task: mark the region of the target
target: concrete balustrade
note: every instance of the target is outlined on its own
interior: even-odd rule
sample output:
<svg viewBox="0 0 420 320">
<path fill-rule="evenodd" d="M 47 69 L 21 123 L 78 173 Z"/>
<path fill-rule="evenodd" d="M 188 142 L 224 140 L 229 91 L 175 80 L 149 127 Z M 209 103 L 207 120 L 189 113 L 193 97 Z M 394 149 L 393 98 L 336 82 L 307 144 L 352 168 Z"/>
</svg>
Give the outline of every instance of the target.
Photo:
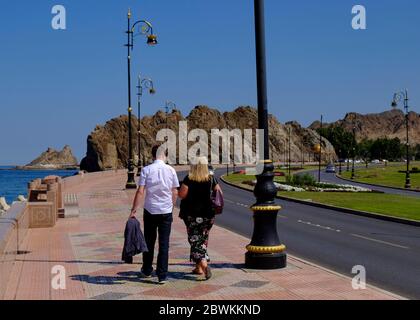
<svg viewBox="0 0 420 320">
<path fill-rule="evenodd" d="M 29 189 L 28 192 L 28 200 L 27 208 L 29 212 L 30 222 L 30 228 L 43 228 L 54 227 L 60 210 L 63 210 L 62 191 L 62 178 L 55 176 L 49 176 L 43 179 L 37 179 L 28 184 Z"/>
<path fill-rule="evenodd" d="M 29 217 L 27 205 L 24 203 L 17 203 L 12 205 L 5 215 L 0 218 L 0 300 L 2 299 L 7 289 L 7 284 L 13 267 L 18 257 L 21 252 L 20 248 L 27 234 L 29 227 Z"/>
</svg>

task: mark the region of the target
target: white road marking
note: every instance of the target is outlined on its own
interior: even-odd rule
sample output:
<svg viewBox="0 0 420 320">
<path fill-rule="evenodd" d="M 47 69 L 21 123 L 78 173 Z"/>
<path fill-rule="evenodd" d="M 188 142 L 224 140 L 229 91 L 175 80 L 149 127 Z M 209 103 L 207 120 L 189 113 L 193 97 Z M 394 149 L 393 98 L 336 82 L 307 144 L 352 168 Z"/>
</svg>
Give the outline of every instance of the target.
<svg viewBox="0 0 420 320">
<path fill-rule="evenodd" d="M 356 234 L 350 234 L 354 237 L 360 238 L 366 240 L 375 242 L 391 246 L 404 249 L 411 249 L 408 247 L 404 246 L 388 242 L 380 240 L 367 237 Z"/>
<path fill-rule="evenodd" d="M 322 226 L 318 224 L 314 224 L 310 222 L 299 220 L 298 219 L 298 223 L 306 224 L 307 225 L 318 228 L 322 229 L 339 233 L 341 232 L 341 230 L 335 229 L 331 227 L 326 226 Z"/>
<path fill-rule="evenodd" d="M 225 199 L 225 201 L 236 205 L 242 207 L 250 209 L 250 208 L 252 206 L 248 205 L 238 202 L 233 201 L 229 199 Z M 278 217 L 285 219 L 287 219 L 287 217 L 282 215 L 278 215 Z"/>
</svg>

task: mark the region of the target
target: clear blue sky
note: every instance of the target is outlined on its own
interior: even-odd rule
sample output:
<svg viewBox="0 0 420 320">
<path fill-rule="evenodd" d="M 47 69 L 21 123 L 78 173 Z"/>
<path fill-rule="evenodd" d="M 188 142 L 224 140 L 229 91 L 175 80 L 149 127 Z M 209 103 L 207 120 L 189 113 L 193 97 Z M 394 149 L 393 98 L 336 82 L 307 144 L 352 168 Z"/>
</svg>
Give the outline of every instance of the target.
<svg viewBox="0 0 420 320">
<path fill-rule="evenodd" d="M 216 0 L 208 1 L 186 0 L 171 1 L 167 0 L 54 0 L 22 0 L 18 1 L 2 1 L 0 7 L 0 109 L 0 164 L 25 164 L 49 147 L 62 148 L 64 144 L 70 144 L 79 159 L 85 154 L 87 136 L 95 126 L 126 112 L 127 106 L 125 33 L 127 8 L 132 7 L 134 18 L 148 19 L 153 23 L 160 42 L 158 47 L 148 48 L 142 38 L 138 38 L 133 56 L 133 76 L 139 72 L 154 79 L 158 92 L 154 97 L 144 97 L 144 114 L 151 114 L 163 106 L 166 99 L 173 100 L 185 114 L 195 105 L 202 104 L 228 111 L 239 105 L 256 105 L 254 47 L 253 0 Z M 277 116 L 281 122 L 296 120 L 307 126 L 323 112 L 327 121 L 333 121 L 344 116 L 347 111 L 378 112 L 388 108 L 391 96 L 396 89 L 409 87 L 414 109 L 419 112 L 420 100 L 420 2 L 416 0 L 319 0 L 266 0 L 269 100 L 269 111 Z M 351 8 L 358 3 L 366 6 L 368 30 L 355 32 L 351 27 Z M 63 4 L 67 10 L 67 31 L 54 31 L 51 27 L 51 7 L 56 4 Z"/>
</svg>

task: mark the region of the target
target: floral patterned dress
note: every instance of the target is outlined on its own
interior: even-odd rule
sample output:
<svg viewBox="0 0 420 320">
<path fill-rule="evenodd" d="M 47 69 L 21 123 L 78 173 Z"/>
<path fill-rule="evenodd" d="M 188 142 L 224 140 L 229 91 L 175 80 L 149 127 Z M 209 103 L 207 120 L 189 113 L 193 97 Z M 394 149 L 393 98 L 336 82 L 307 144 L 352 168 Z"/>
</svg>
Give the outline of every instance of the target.
<svg viewBox="0 0 420 320">
<path fill-rule="evenodd" d="M 190 257 L 190 261 L 193 262 L 198 263 L 203 260 L 209 260 L 208 251 L 209 234 L 215 222 L 215 218 L 204 218 L 187 216 L 184 220 L 187 227 L 188 239 L 191 246 Z"/>
</svg>

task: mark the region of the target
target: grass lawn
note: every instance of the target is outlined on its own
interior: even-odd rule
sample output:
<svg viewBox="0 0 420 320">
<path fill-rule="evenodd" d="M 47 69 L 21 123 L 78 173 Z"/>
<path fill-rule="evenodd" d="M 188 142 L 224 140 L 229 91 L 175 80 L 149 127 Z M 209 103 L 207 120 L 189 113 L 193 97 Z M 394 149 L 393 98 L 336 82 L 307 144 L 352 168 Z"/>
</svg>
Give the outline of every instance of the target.
<svg viewBox="0 0 420 320">
<path fill-rule="evenodd" d="M 400 173 L 399 171 L 406 171 L 406 164 L 401 164 L 399 165 L 390 165 L 386 167 L 372 167 L 372 168 L 356 170 L 356 181 L 393 187 L 404 188 L 405 184 L 405 173 Z M 412 173 L 411 176 L 411 183 L 413 189 L 420 189 L 420 173 Z M 342 177 L 350 179 L 351 177 L 351 172 L 343 172 Z M 420 163 L 416 162 L 411 164 L 411 168 L 416 167 L 420 168 Z"/>
<path fill-rule="evenodd" d="M 302 200 L 311 200 L 319 203 L 357 210 L 397 217 L 420 221 L 420 198 L 408 197 L 397 195 L 370 193 L 334 193 L 312 192 L 279 192 L 279 195 Z"/>
<path fill-rule="evenodd" d="M 370 193 L 345 193 L 311 192 L 279 192 L 278 195 L 301 200 L 308 200 L 324 204 L 329 205 L 374 213 L 420 221 L 420 198 L 386 194 Z M 229 182 L 246 187 L 251 190 L 254 188 L 241 182 L 255 180 L 255 176 L 249 176 L 237 174 L 223 177 Z M 276 177 L 276 179 L 285 179 L 282 177 Z"/>
</svg>

